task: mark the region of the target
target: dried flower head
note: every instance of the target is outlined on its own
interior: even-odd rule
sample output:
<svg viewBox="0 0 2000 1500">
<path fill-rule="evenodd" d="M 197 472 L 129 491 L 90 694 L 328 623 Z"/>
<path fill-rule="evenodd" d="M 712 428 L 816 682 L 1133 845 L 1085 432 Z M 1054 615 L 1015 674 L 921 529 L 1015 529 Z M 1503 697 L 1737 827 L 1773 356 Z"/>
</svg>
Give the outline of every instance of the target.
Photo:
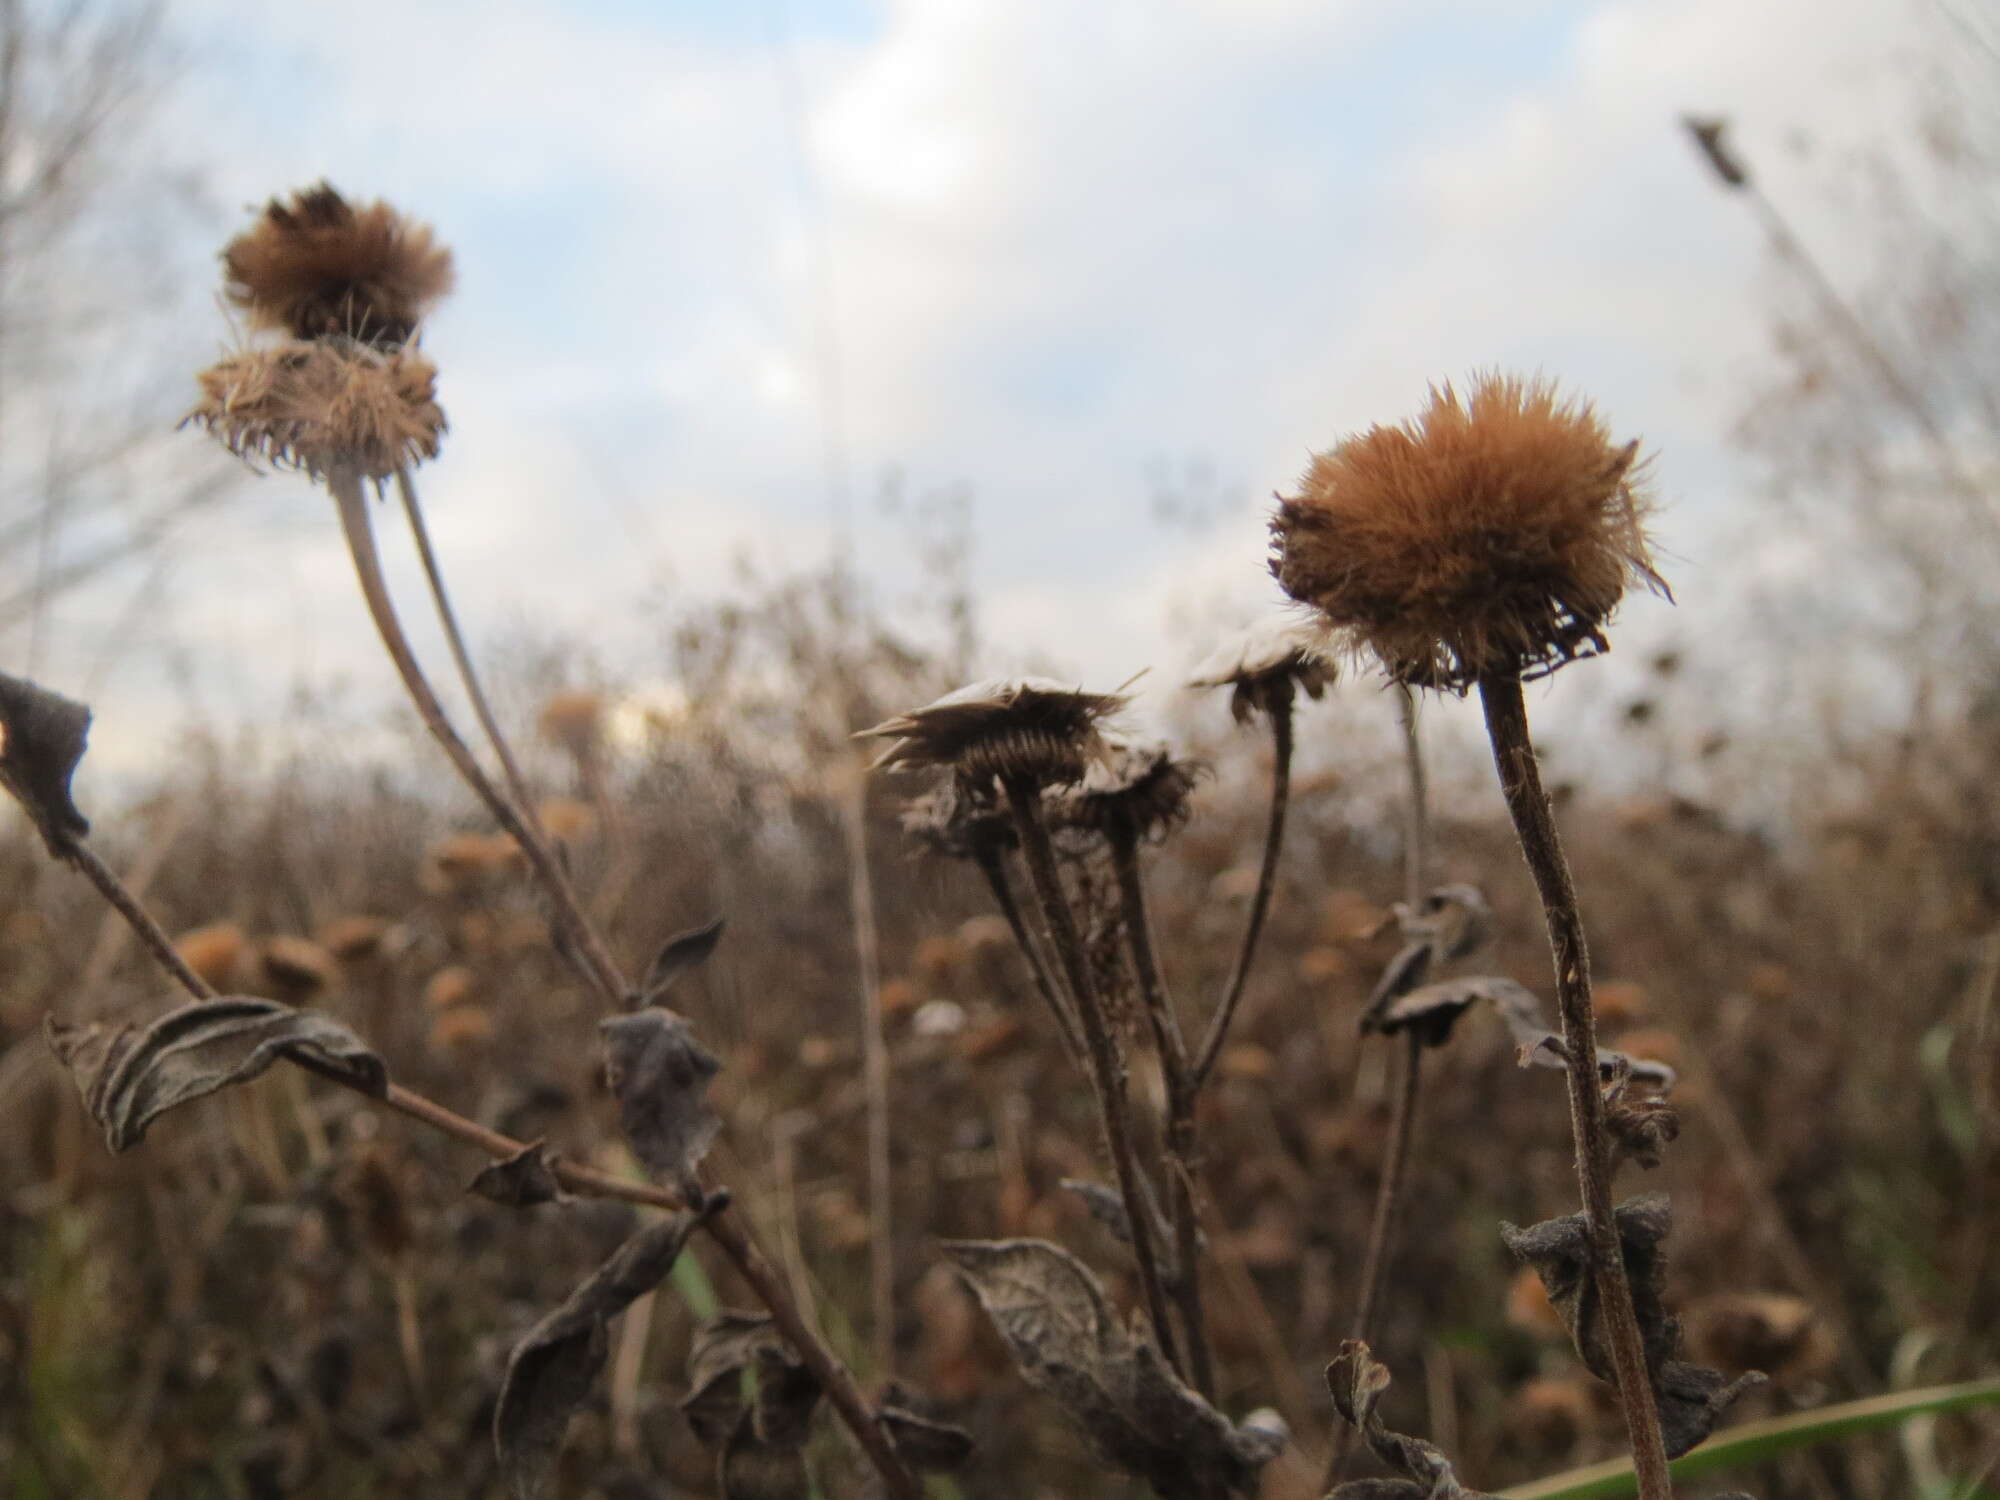
<svg viewBox="0 0 2000 1500">
<path fill-rule="evenodd" d="M 1110 835 L 1128 827 L 1141 838 L 1163 837 L 1186 820 L 1194 787 L 1206 768 L 1193 761 L 1177 759 L 1166 744 L 1140 744 L 1107 734 L 1105 755 L 1088 767 L 1080 784 L 1050 793 L 1050 824 Z"/>
<path fill-rule="evenodd" d="M 978 859 L 992 856 L 1018 846 L 1018 832 L 1011 818 L 995 798 L 951 778 L 934 789 L 908 801 L 899 817 L 904 833 L 925 852 L 949 858 Z"/>
<path fill-rule="evenodd" d="M 1121 695 L 1084 693 L 1045 678 L 980 681 L 959 689 L 922 708 L 892 718 L 855 736 L 891 738 L 893 742 L 874 763 L 873 769 L 916 769 L 935 765 L 952 769 L 970 784 L 1014 775 L 1042 785 L 1072 784 L 1082 779 L 1088 766 L 1105 754 L 1098 724 L 1128 701 Z"/>
<path fill-rule="evenodd" d="M 573 689 L 556 692 L 543 703 L 538 716 L 538 728 L 544 738 L 578 759 L 585 759 L 594 754 L 602 739 L 607 708 L 603 695 L 587 689 Z"/>
<path fill-rule="evenodd" d="M 264 461 L 321 478 L 340 465 L 352 466 L 366 479 L 386 480 L 401 467 L 436 457 L 447 422 L 435 399 L 436 367 L 419 353 L 400 349 L 384 351 L 349 339 L 291 341 L 271 349 L 245 350 L 226 357 L 200 374 L 201 398 L 183 421 L 201 425 L 239 458 Z"/>
<path fill-rule="evenodd" d="M 1667 592 L 1651 565 L 1643 524 L 1649 505 L 1637 482 L 1638 443 L 1615 446 L 1589 403 L 1563 399 L 1549 381 L 1491 374 L 1479 377 L 1464 400 L 1448 385 L 1434 391 L 1427 411 L 1404 426 L 1373 428 L 1314 458 L 1296 497 L 1283 499 L 1272 523 L 1272 570 L 1291 597 L 1314 607 L 1350 644 L 1377 655 L 1392 676 L 1411 685 L 1463 691 L 1485 676 L 1537 676 L 1607 647 L 1601 630 L 1628 586 L 1638 581 Z"/>
<path fill-rule="evenodd" d="M 1238 724 L 1248 723 L 1255 711 L 1276 712 L 1290 706 L 1298 689 L 1317 701 L 1336 677 L 1335 664 L 1327 654 L 1330 634 L 1316 622 L 1280 618 L 1260 622 L 1220 645 L 1201 662 L 1186 683 L 1191 688 L 1231 687 L 1231 711 Z"/>
<path fill-rule="evenodd" d="M 338 969 L 333 956 L 318 943 L 300 937 L 276 936 L 257 944 L 252 992 L 287 1004 L 303 1005 L 338 983 Z"/>
<path fill-rule="evenodd" d="M 293 194 L 289 201 L 272 199 L 251 229 L 233 239 L 223 252 L 228 297 L 248 312 L 256 326 L 281 330 L 301 339 L 341 336 L 385 347 L 406 343 L 432 304 L 452 290 L 454 275 L 451 252 L 436 242 L 430 227 L 407 219 L 381 201 L 357 208 L 325 182 Z"/>
</svg>

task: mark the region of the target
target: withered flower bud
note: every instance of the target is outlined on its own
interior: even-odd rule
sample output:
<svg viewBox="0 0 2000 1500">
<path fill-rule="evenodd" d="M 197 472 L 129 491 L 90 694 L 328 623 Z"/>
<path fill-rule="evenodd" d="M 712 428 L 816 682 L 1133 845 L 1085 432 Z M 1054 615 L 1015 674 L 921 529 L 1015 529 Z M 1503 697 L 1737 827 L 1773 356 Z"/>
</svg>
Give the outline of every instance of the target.
<svg viewBox="0 0 2000 1500">
<path fill-rule="evenodd" d="M 254 324 L 305 339 L 339 336 L 387 348 L 407 343 L 430 306 L 452 289 L 454 274 L 450 251 L 436 242 L 430 227 L 408 220 L 381 201 L 355 208 L 326 182 L 295 193 L 288 202 L 273 198 L 252 228 L 233 239 L 223 252 L 228 297 L 249 313 Z"/>
<path fill-rule="evenodd" d="M 1668 591 L 1652 567 L 1643 524 L 1650 505 L 1638 483 L 1638 443 L 1615 446 L 1589 403 L 1563 399 L 1549 381 L 1491 374 L 1478 377 L 1464 400 L 1448 385 L 1433 390 L 1429 408 L 1412 423 L 1371 429 L 1314 458 L 1295 497 L 1283 499 L 1272 521 L 1272 570 L 1291 597 L 1314 608 L 1350 646 L 1374 653 L 1391 676 L 1407 684 L 1462 692 L 1487 676 L 1538 676 L 1607 647 L 1602 628 L 1631 583 Z"/>
<path fill-rule="evenodd" d="M 200 374 L 201 398 L 183 421 L 202 426 L 238 457 L 299 470 L 318 480 L 345 463 L 366 479 L 385 481 L 401 467 L 436 457 L 447 422 L 435 399 L 436 367 L 419 353 L 400 349 L 386 351 L 343 338 L 288 342 L 271 349 L 247 350 L 228 356 Z"/>
<path fill-rule="evenodd" d="M 1256 711 L 1273 712 L 1289 706 L 1298 690 L 1317 701 L 1337 676 L 1335 664 L 1326 653 L 1330 633 L 1322 626 L 1307 621 L 1280 619 L 1263 621 L 1222 644 L 1201 662 L 1186 683 L 1191 688 L 1231 687 L 1231 711 L 1237 723 L 1247 724 Z"/>
<path fill-rule="evenodd" d="M 922 795 L 908 800 L 899 818 L 904 833 L 925 852 L 949 858 L 977 859 L 1009 850 L 1018 845 L 1018 830 L 1004 807 L 995 799 L 952 779 Z"/>
<path fill-rule="evenodd" d="M 1088 766 L 1105 754 L 1098 724 L 1128 701 L 1121 695 L 1084 693 L 1045 678 L 980 681 L 957 690 L 924 707 L 895 717 L 856 736 L 892 739 L 871 769 L 918 769 L 935 765 L 951 769 L 971 785 L 998 777 L 1019 777 L 1040 785 L 1072 784 L 1082 779 Z"/>
<path fill-rule="evenodd" d="M 1166 744 L 1144 745 L 1107 735 L 1105 756 L 1087 768 L 1081 783 L 1049 794 L 1050 823 L 1107 835 L 1128 827 L 1141 838 L 1164 837 L 1187 819 L 1192 791 L 1205 768 L 1192 761 L 1176 759 Z"/>
</svg>

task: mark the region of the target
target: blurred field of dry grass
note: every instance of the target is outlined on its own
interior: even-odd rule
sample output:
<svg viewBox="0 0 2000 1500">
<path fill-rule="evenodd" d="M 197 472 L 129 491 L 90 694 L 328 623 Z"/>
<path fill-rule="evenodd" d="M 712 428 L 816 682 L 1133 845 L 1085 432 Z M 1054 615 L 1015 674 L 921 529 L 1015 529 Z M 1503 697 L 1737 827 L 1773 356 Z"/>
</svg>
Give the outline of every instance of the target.
<svg viewBox="0 0 2000 1500">
<path fill-rule="evenodd" d="M 1659 1172 L 1621 1184 L 1673 1191 L 1672 1289 L 1704 1358 L 1774 1374 L 1740 1416 L 1989 1371 L 2000 1361 L 2000 1010 L 2000 815 L 1991 800 L 2000 733 L 1974 720 L 1841 750 L 1791 745 L 1785 821 L 1746 828 L 1726 810 L 1760 747 L 1712 747 L 1699 772 L 1717 796 L 1612 798 L 1578 782 L 1563 800 L 1609 1035 L 1680 1066 L 1683 1136 Z M 0 867 L 0 1465 L 19 1496 L 497 1495 L 487 1426 L 507 1345 L 631 1227 L 627 1207 L 591 1201 L 513 1212 L 464 1193 L 477 1161 L 291 1069 L 178 1112 L 128 1157 L 108 1157 L 40 1040 L 40 1021 L 158 1004 L 163 987 L 78 883 L 10 835 Z M 726 1067 L 713 1091 L 729 1125 L 715 1160 L 863 1382 L 898 1376 L 982 1441 L 964 1496 L 1121 1494 L 1010 1371 L 1004 1352 L 931 1248 L 938 1237 L 1041 1235 L 1069 1245 L 1114 1280 L 1124 1259 L 1059 1180 L 1098 1176 L 1095 1118 L 976 882 L 904 849 L 891 785 L 868 790 L 895 1115 L 896 1369 L 872 1368 L 861 1042 L 841 803 L 855 759 L 841 733 L 944 683 L 940 666 L 882 635 L 853 645 L 833 695 L 811 588 L 786 609 L 738 609 L 688 625 L 679 643 L 694 708 L 603 742 L 541 735 L 534 763 L 587 897 L 628 960 L 718 912 L 730 920 L 722 951 L 677 998 Z M 426 776 L 365 766 L 310 735 L 275 769 L 243 774 L 219 750 L 192 751 L 146 802 L 103 820 L 104 843 L 225 988 L 325 1005 L 374 1041 L 403 1081 L 508 1132 L 618 1164 L 610 1105 L 594 1076 L 596 1009 L 548 948 L 545 915 L 503 844 Z M 1279 1405 L 1306 1456 L 1272 1465 L 1266 1495 L 1310 1496 L 1330 1414 L 1318 1374 L 1349 1316 L 1386 1125 L 1390 1047 L 1355 1034 L 1361 1004 L 1397 940 L 1381 923 L 1401 887 L 1395 783 L 1380 695 L 1354 690 L 1301 716 L 1308 759 L 1267 945 L 1204 1121 L 1222 1406 Z M 1377 1349 L 1399 1376 L 1392 1406 L 1490 1488 L 1621 1451 L 1617 1420 L 1511 1264 L 1495 1229 L 1572 1209 L 1570 1141 L 1557 1075 L 1516 1070 L 1505 1033 L 1475 1015 L 1434 1062 Z M 694 1296 L 746 1297 L 708 1260 L 620 1333 L 607 1397 L 571 1433 L 561 1494 L 616 1497 L 709 1493 L 708 1467 L 675 1410 Z M 1193 715 L 1190 748 L 1216 765 L 1188 829 L 1148 856 L 1166 965 L 1183 993 L 1214 993 L 1230 959 L 1263 819 L 1255 740 Z M 1490 785 L 1446 786 L 1437 874 L 1486 888 L 1499 921 L 1492 968 L 1547 992 L 1541 917 Z M 1767 1500 L 1889 1495 L 1908 1470 L 1888 1439 L 1795 1458 L 1754 1479 Z M 1655 684 L 1673 714 L 1630 714 L 1617 753 L 1640 759 L 1701 738 L 1698 659 Z M 822 1487 L 859 1494 L 838 1440 L 821 1440 Z M 1932 1438 L 1954 1453 L 1972 1429 L 1946 1422 Z"/>
</svg>

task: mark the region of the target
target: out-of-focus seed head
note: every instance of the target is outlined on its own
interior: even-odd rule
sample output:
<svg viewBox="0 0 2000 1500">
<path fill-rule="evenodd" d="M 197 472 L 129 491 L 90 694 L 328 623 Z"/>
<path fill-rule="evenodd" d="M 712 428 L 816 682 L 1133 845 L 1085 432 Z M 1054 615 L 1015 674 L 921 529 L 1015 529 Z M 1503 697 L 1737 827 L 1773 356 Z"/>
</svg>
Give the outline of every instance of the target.
<svg viewBox="0 0 2000 1500">
<path fill-rule="evenodd" d="M 1448 385 L 1433 390 L 1429 408 L 1411 423 L 1371 429 L 1314 458 L 1295 497 L 1283 499 L 1272 521 L 1272 570 L 1291 597 L 1314 608 L 1347 644 L 1377 656 L 1391 676 L 1410 685 L 1463 692 L 1487 675 L 1539 676 L 1608 647 L 1602 629 L 1629 585 L 1640 583 L 1668 592 L 1652 566 L 1644 524 L 1650 505 L 1639 482 L 1638 443 L 1612 444 L 1603 421 L 1586 401 L 1563 398 L 1546 380 L 1491 374 L 1478 377 L 1464 399 Z"/>
<path fill-rule="evenodd" d="M 317 479 L 345 464 L 366 479 L 383 482 L 402 468 L 437 456 L 447 422 L 435 398 L 436 367 L 419 353 L 401 349 L 383 350 L 345 338 L 290 342 L 268 349 L 245 350 L 228 356 L 200 374 L 201 398 L 183 421 L 203 427 L 240 459 L 300 470 Z"/>
<path fill-rule="evenodd" d="M 948 858 L 980 859 L 1009 850 L 1018 844 L 1018 831 L 1005 809 L 991 795 L 954 778 L 907 802 L 899 818 L 905 834 L 923 851 Z"/>
<path fill-rule="evenodd" d="M 253 226 L 230 242 L 222 254 L 229 300 L 246 310 L 257 327 L 281 330 L 301 340 L 338 336 L 387 348 L 407 343 L 431 306 L 452 289 L 454 274 L 451 251 L 437 243 L 430 227 L 407 219 L 381 201 L 356 208 L 325 181 L 282 200 L 272 199 Z"/>
<path fill-rule="evenodd" d="M 1219 645 L 1197 667 L 1186 683 L 1191 689 L 1230 687 L 1232 714 L 1239 724 L 1248 723 L 1256 712 L 1275 713 L 1289 707 L 1300 689 L 1317 701 L 1336 678 L 1336 666 L 1329 652 L 1330 632 L 1318 621 L 1277 618 L 1261 622 Z"/>
<path fill-rule="evenodd" d="M 989 783 L 995 778 L 1021 778 L 1038 785 L 1067 785 L 1081 780 L 1087 768 L 1106 753 L 1098 725 L 1128 701 L 1122 695 L 1085 693 L 1045 678 L 982 681 L 963 687 L 922 708 L 895 717 L 856 736 L 888 738 L 891 745 L 874 761 L 872 769 L 949 768 L 970 785 Z"/>
<path fill-rule="evenodd" d="M 1087 768 L 1081 782 L 1049 793 L 1050 824 L 1080 829 L 1109 836 L 1128 828 L 1141 839 L 1163 837 L 1186 821 L 1194 789 L 1205 768 L 1195 762 L 1176 758 L 1165 744 L 1140 744 L 1107 734 L 1105 754 Z"/>
</svg>

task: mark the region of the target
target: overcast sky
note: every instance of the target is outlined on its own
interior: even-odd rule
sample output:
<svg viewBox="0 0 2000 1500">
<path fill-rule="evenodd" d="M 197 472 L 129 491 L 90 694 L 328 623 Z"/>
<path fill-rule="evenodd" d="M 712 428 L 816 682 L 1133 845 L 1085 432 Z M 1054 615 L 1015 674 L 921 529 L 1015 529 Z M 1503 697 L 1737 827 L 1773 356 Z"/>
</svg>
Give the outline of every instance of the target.
<svg viewBox="0 0 2000 1500">
<path fill-rule="evenodd" d="M 894 3 L 350 0 L 340 6 L 168 0 L 169 23 L 188 62 L 169 134 L 234 229 L 269 194 L 325 177 L 354 197 L 382 196 L 433 224 L 458 253 L 459 288 L 426 333 L 454 430 L 442 458 L 419 473 L 465 613 L 486 639 L 535 621 L 600 642 L 608 662 L 644 676 L 642 598 L 710 593 L 745 548 L 773 569 L 826 555 L 843 491 L 862 565 L 895 578 L 908 553 L 872 500 L 892 469 L 916 492 L 963 483 L 974 496 L 977 577 L 996 665 L 1038 651 L 1095 685 L 1179 663 L 1195 646 L 1163 644 L 1177 611 L 1250 613 L 1277 598 L 1264 572 L 1263 513 L 1317 447 L 1420 406 L 1427 383 L 1490 365 L 1543 369 L 1595 397 L 1615 427 L 1652 448 L 1682 608 L 1730 582 L 1716 545 L 1753 481 L 1721 436 L 1761 374 L 1770 276 L 1757 225 L 1702 172 L 1675 122 L 1681 110 L 1729 114 L 1744 149 L 1838 270 L 1862 237 L 1820 207 L 1817 185 L 1838 148 L 1901 128 L 1908 58 L 1938 44 L 1932 5 L 1820 0 L 1341 4 L 1286 0 L 898 0 Z M 193 702 L 223 717 L 296 681 L 385 689 L 324 498 L 293 476 L 257 480 L 203 525 L 207 547 L 177 571 L 148 648 L 194 664 Z M 171 717 L 160 674 L 138 648 L 96 690 L 100 720 Z M 1153 514 L 1162 476 L 1184 481 L 1211 507 L 1208 523 L 1165 527 Z M 219 310 L 189 327 L 190 371 L 229 339 Z"/>
</svg>

